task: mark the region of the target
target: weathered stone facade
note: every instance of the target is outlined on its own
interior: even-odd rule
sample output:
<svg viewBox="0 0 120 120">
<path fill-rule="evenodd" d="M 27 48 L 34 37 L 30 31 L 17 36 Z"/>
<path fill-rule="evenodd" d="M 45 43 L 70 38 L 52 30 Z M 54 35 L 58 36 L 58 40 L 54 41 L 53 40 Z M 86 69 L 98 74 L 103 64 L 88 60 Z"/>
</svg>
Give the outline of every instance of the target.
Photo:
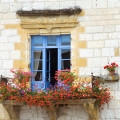
<svg viewBox="0 0 120 120">
<path fill-rule="evenodd" d="M 72 43 L 71 47 L 72 51 L 71 55 L 72 59 L 72 69 L 76 70 L 76 74 L 79 76 L 84 75 L 90 75 L 92 71 L 94 75 L 106 74 L 106 70 L 102 67 L 108 63 L 115 62 L 120 65 L 120 31 L 120 1 L 116 0 L 1 0 L 0 3 L 0 75 L 11 77 L 10 69 L 13 68 L 20 68 L 18 67 L 29 69 L 30 59 L 31 54 L 30 53 L 30 35 L 56 35 L 70 33 L 71 35 L 71 43 Z M 22 18 L 16 15 L 16 11 L 21 9 L 26 10 L 30 10 L 34 9 L 38 10 L 51 9 L 61 9 L 66 8 L 73 7 L 78 6 L 83 9 L 82 13 L 76 16 L 66 17 L 61 16 L 56 18 L 54 17 L 41 17 L 37 19 L 33 18 Z M 113 97 L 111 101 L 108 105 L 106 104 L 103 110 L 100 110 L 100 117 L 99 115 L 100 120 L 120 120 L 120 114 L 119 116 L 120 108 L 120 81 L 115 83 L 106 83 L 107 86 L 111 88 L 111 94 Z M 74 106 L 62 107 L 60 110 L 62 111 L 60 116 L 57 120 L 88 120 L 88 116 L 82 108 L 82 106 L 78 106 Z M 22 120 L 49 120 L 48 115 L 44 111 L 39 108 L 35 109 L 35 108 L 30 109 L 27 106 L 21 107 L 19 119 Z M 5 110 L 0 103 L 0 120 L 8 120 L 9 118 Z M 42 22 L 46 22 L 45 26 L 40 26 Z M 27 23 L 31 24 L 28 26 L 25 24 Z M 120 71 L 118 68 L 118 72 L 120 75 Z M 79 79 L 84 81 L 84 78 Z M 33 22 L 35 23 L 33 26 Z"/>
</svg>

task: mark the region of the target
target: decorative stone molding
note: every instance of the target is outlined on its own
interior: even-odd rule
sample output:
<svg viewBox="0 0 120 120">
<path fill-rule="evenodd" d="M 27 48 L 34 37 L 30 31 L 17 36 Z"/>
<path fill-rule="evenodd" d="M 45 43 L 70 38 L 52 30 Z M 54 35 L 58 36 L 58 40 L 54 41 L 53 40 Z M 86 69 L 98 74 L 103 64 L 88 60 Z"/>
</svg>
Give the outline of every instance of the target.
<svg viewBox="0 0 120 120">
<path fill-rule="evenodd" d="M 29 17 L 31 18 L 27 17 L 21 17 L 21 26 L 22 28 L 27 30 L 30 35 L 45 35 L 56 34 L 54 35 L 63 34 L 70 34 L 73 28 L 77 27 L 79 24 L 78 20 L 77 22 L 78 15 L 74 15 L 70 16 L 65 16 L 49 17 Z"/>
</svg>

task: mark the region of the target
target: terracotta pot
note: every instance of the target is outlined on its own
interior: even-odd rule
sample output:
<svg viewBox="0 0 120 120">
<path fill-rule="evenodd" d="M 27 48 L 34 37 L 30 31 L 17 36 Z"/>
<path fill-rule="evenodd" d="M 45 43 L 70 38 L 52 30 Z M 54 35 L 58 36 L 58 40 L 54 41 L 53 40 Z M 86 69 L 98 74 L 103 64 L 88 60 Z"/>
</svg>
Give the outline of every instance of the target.
<svg viewBox="0 0 120 120">
<path fill-rule="evenodd" d="M 112 77 L 115 73 L 115 70 L 111 71 L 109 71 L 109 72 Z"/>
</svg>

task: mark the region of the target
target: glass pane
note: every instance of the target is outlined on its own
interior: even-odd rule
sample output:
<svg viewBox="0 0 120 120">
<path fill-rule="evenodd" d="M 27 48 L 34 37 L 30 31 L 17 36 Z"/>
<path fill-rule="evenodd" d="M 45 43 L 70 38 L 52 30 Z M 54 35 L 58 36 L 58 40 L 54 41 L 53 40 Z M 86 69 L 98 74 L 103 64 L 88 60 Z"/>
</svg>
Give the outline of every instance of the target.
<svg viewBox="0 0 120 120">
<path fill-rule="evenodd" d="M 47 60 L 51 59 L 50 58 L 50 51 L 47 51 Z"/>
<path fill-rule="evenodd" d="M 35 61 L 37 58 L 38 60 L 42 59 L 42 50 L 38 50 L 34 51 L 34 57 Z"/>
<path fill-rule="evenodd" d="M 70 45 L 70 35 L 62 35 L 61 45 Z"/>
<path fill-rule="evenodd" d="M 47 81 L 50 81 L 50 74 L 51 73 L 47 72 Z"/>
<path fill-rule="evenodd" d="M 34 67 L 33 65 L 34 68 L 32 69 L 37 70 L 42 70 L 42 61 L 34 61 Z"/>
<path fill-rule="evenodd" d="M 49 67 L 50 63 L 51 62 L 47 61 L 47 71 L 49 71 Z"/>
<path fill-rule="evenodd" d="M 61 60 L 61 70 L 70 69 L 70 60 Z"/>
<path fill-rule="evenodd" d="M 32 35 L 33 45 L 36 46 L 43 46 L 43 36 L 37 35 L 33 36 Z"/>
<path fill-rule="evenodd" d="M 38 72 L 40 71 L 36 72 L 33 72 L 33 75 L 34 81 L 42 81 L 42 72 Z"/>
<path fill-rule="evenodd" d="M 58 37 L 54 36 L 47 36 L 47 46 L 56 46 L 56 38 Z"/>
<path fill-rule="evenodd" d="M 61 58 L 64 59 L 70 59 L 70 49 L 62 49 L 61 52 Z"/>
</svg>

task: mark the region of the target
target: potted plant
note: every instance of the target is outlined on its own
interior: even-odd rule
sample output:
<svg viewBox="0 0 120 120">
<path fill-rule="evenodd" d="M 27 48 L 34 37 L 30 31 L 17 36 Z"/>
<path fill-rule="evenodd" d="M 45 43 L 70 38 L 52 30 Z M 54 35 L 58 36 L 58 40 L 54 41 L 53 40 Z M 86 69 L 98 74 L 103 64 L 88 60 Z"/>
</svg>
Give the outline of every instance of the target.
<svg viewBox="0 0 120 120">
<path fill-rule="evenodd" d="M 118 64 L 117 64 L 114 62 L 112 63 L 105 66 L 104 65 L 104 69 L 107 69 L 109 72 L 110 76 L 113 76 L 115 74 L 115 70 L 117 66 L 118 68 Z"/>
</svg>

